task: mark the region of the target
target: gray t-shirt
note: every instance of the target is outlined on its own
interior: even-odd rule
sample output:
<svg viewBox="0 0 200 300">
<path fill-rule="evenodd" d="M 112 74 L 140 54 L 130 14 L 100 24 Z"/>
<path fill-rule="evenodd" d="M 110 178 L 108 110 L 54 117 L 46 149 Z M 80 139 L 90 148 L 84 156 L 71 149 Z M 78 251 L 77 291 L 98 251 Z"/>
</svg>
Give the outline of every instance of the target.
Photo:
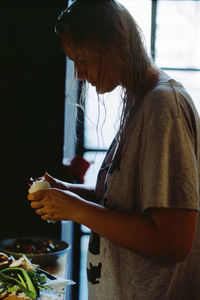
<svg viewBox="0 0 200 300">
<path fill-rule="evenodd" d="M 198 115 L 191 99 L 181 84 L 173 80 L 158 84 L 145 96 L 135 114 L 127 131 L 127 137 L 124 144 L 122 153 L 116 161 L 107 168 L 105 163 L 111 160 L 116 151 L 116 145 L 115 140 L 109 150 L 104 163 L 104 167 L 99 173 L 96 190 L 98 203 L 117 211 L 141 214 L 149 207 L 160 207 L 199 210 L 199 185 L 200 123 Z M 159 261 L 135 253 L 117 245 L 93 232 L 91 233 L 87 263 L 89 300 L 95 300 L 172 300 L 176 299 L 183 300 L 195 300 L 200 299 L 200 223 L 199 223 L 192 251 L 184 261 L 177 263 Z"/>
</svg>

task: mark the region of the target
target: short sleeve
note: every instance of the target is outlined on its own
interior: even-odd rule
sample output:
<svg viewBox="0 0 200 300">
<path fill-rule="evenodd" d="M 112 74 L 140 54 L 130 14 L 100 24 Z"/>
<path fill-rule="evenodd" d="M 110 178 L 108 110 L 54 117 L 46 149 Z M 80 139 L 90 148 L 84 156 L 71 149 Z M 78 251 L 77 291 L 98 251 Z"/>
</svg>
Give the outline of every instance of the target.
<svg viewBox="0 0 200 300">
<path fill-rule="evenodd" d="M 197 159 L 196 160 L 194 142 L 181 115 L 173 114 L 169 111 L 165 109 L 161 109 L 160 113 L 152 113 L 145 130 L 142 148 L 141 163 L 141 192 L 142 210 L 152 207 L 164 207 L 199 210 L 199 185 Z"/>
</svg>

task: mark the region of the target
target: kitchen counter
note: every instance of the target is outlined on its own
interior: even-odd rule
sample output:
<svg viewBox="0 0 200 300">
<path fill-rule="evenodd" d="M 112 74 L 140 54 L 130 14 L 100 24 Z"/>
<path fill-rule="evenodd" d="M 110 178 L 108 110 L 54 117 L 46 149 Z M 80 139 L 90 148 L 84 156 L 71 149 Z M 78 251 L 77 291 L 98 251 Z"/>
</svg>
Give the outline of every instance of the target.
<svg viewBox="0 0 200 300">
<path fill-rule="evenodd" d="M 40 265 L 41 268 L 47 271 L 52 274 L 61 278 L 65 278 L 66 270 L 66 262 L 67 254 L 65 254 L 55 262 L 53 264 L 45 265 Z M 46 300 L 64 300 L 64 295 L 52 293 L 50 292 L 45 295 L 44 293 L 40 298 L 37 299 Z M 2 299 L 7 300 L 26 300 L 31 299 L 27 297 L 25 298 L 21 298 L 14 296 L 9 296 Z"/>
</svg>

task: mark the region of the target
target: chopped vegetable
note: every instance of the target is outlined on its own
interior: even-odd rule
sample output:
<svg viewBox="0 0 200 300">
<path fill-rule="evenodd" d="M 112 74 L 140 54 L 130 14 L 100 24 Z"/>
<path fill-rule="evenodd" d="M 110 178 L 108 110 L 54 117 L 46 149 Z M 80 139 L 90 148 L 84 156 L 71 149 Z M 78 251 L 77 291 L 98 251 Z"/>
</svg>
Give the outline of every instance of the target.
<svg viewBox="0 0 200 300">
<path fill-rule="evenodd" d="M 62 294 L 66 293 L 63 291 L 56 291 L 56 285 L 51 287 L 51 283 L 55 283 L 57 281 L 62 280 L 44 270 L 39 268 L 38 266 L 31 263 L 24 254 L 20 259 L 16 260 L 12 257 L 12 262 L 9 266 L 5 265 L 0 270 L 0 298 L 4 298 L 9 295 L 12 294 L 19 296 L 23 293 L 28 297 L 33 300 L 40 296 L 40 291 L 48 290 L 55 293 Z M 64 288 L 68 284 L 74 284 L 74 282 L 69 280 L 65 280 L 63 287 L 59 287 L 60 289 Z M 0 258 L 4 259 L 4 253 L 0 253 L 3 255 Z M 5 253 L 5 258 L 7 258 L 6 255 Z"/>
<path fill-rule="evenodd" d="M 23 286 L 23 284 L 19 280 L 15 278 L 13 274 L 10 274 L 11 276 L 4 274 L 3 270 L 1 270 L 0 273 L 0 279 L 3 283 L 5 286 L 6 287 L 7 285 L 8 292 L 11 286 L 10 284 L 13 283 L 13 285 L 18 285 L 20 291 L 24 292 L 27 296 L 34 300 L 35 298 L 36 300 L 37 295 L 38 294 L 34 293 L 27 288 Z"/>
<path fill-rule="evenodd" d="M 53 291 L 51 292 L 62 293 L 61 291 L 58 292 L 50 288 L 43 285 L 47 282 L 47 277 L 46 275 L 42 273 L 38 273 L 37 271 L 29 271 L 19 267 L 9 267 L 1 270 L 0 271 L 0 295 L 7 291 L 10 293 L 13 293 L 24 292 L 26 296 L 27 296 L 32 299 L 36 299 L 39 294 L 41 290 L 46 289 Z"/>
<path fill-rule="evenodd" d="M 12 263 L 12 258 L 11 256 L 4 253 L 1 253 L 0 251 L 0 269 L 7 267 Z"/>
</svg>

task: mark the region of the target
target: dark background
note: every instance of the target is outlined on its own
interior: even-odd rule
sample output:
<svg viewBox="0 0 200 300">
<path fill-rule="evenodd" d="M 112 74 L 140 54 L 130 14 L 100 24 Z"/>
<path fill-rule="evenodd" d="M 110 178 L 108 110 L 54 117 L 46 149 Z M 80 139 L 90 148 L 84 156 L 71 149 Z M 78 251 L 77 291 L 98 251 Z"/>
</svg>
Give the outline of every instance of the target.
<svg viewBox="0 0 200 300">
<path fill-rule="evenodd" d="M 60 11 L 66 7 L 67 1 L 61 0 L 34 0 L 18 1 L 0 0 L 0 119 L 0 239 L 19 236 L 43 236 L 60 237 L 60 223 L 51 224 L 41 221 L 30 206 L 27 199 L 28 185 L 22 178 L 37 177 L 43 175 L 46 170 L 54 176 L 59 177 L 62 172 L 64 113 L 65 58 L 54 30 L 54 25 Z"/>
</svg>

